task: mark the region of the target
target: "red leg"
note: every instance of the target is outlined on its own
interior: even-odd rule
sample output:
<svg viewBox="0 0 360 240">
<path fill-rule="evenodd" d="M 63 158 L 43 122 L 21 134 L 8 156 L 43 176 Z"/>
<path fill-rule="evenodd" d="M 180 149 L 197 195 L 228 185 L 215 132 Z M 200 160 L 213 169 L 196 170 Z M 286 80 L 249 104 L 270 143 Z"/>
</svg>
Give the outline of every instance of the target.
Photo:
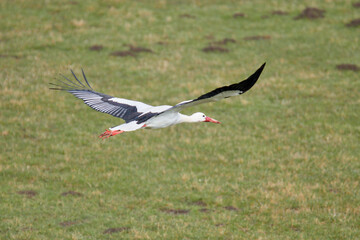
<svg viewBox="0 0 360 240">
<path fill-rule="evenodd" d="M 106 129 L 106 131 L 100 135 L 99 134 L 99 138 L 105 139 L 111 137 L 111 136 L 115 136 L 116 135 L 125 132 L 121 130 L 117 130 L 111 131 Z"/>
</svg>

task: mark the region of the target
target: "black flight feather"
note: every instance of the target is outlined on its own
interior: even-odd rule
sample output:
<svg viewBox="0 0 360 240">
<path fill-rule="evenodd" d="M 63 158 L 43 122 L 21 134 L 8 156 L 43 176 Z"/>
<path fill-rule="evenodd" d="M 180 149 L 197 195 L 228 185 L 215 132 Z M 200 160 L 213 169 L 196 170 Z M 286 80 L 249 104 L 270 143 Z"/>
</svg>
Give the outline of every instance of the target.
<svg viewBox="0 0 360 240">
<path fill-rule="evenodd" d="M 238 83 L 233 84 L 228 86 L 224 86 L 216 89 L 197 98 L 197 99 L 192 100 L 195 101 L 203 99 L 210 98 L 222 92 L 227 91 L 239 90 L 241 92 L 238 94 L 242 94 L 249 90 L 256 82 L 261 74 L 266 64 L 265 62 L 258 70 L 245 80 Z"/>
</svg>

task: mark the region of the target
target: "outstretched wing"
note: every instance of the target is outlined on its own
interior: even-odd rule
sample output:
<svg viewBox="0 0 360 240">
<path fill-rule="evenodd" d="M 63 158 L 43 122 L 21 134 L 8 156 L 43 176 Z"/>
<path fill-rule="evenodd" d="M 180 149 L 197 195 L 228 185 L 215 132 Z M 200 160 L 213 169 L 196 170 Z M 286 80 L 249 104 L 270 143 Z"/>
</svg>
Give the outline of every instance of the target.
<svg viewBox="0 0 360 240">
<path fill-rule="evenodd" d="M 178 112 L 185 108 L 200 104 L 209 102 L 218 101 L 222 99 L 227 98 L 245 93 L 247 91 L 255 84 L 262 72 L 264 68 L 266 63 L 264 63 L 258 70 L 245 80 L 228 86 L 224 86 L 202 95 L 201 96 L 197 98 L 192 100 L 184 101 L 167 110 L 168 111 L 176 111 Z"/>
<path fill-rule="evenodd" d="M 98 111 L 112 115 L 112 116 L 120 118 L 128 122 L 136 118 L 153 107 L 153 106 L 145 104 L 141 102 L 120 98 L 113 97 L 105 94 L 94 91 L 87 80 L 83 70 L 82 69 L 82 73 L 85 83 L 81 82 L 77 77 L 71 69 L 71 72 L 77 82 L 70 80 L 66 77 L 62 75 L 65 80 L 63 81 L 59 80 L 60 84 L 49 83 L 57 87 L 49 88 L 55 90 L 63 90 L 72 93 L 76 97 L 83 100 L 85 104 Z"/>
</svg>

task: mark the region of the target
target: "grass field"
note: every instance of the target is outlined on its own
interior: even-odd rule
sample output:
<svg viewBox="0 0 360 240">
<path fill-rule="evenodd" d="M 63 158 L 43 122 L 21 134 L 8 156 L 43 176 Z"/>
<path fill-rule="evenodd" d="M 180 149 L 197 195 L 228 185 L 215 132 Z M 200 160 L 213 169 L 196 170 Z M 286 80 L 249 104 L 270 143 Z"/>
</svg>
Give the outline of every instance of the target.
<svg viewBox="0 0 360 240">
<path fill-rule="evenodd" d="M 360 233 L 360 71 L 339 71 L 336 66 L 340 64 L 360 64 L 360 27 L 346 27 L 351 20 L 360 18 L 360 10 L 349 0 L 306 1 L 265 0 L 245 1 L 131 1 L 112 0 L 106 1 L 21 1 L 1 0 L 0 5 L 0 207 L 0 239 L 359 239 Z M 243 80 L 255 71 L 264 61 L 268 64 L 256 85 L 243 96 L 187 109 L 185 114 L 201 111 L 223 124 L 184 124 L 160 130 L 143 130 L 119 135 L 103 141 L 97 137 L 106 128 L 121 124 L 122 120 L 94 111 L 66 92 L 50 91 L 48 83 L 56 81 L 60 73 L 70 77 L 70 68 L 80 75 L 82 67 L 94 89 L 114 96 L 142 101 L 152 105 L 173 104 L 196 97 L 217 87 Z M 295 18 L 307 7 L 315 7 L 325 11 L 319 19 Z M 201 51 L 209 45 L 229 50 L 210 52 Z M 153 52 L 137 52 L 129 45 L 147 48 Z M 227 44 L 220 42 L 227 38 Z"/>
</svg>

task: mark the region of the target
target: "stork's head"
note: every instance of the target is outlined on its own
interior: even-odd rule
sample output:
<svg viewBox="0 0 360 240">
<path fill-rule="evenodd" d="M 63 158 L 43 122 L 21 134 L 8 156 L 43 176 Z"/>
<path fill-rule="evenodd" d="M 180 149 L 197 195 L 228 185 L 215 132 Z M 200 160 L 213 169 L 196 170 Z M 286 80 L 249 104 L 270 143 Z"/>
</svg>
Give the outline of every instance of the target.
<svg viewBox="0 0 360 240">
<path fill-rule="evenodd" d="M 216 120 L 206 116 L 204 113 L 198 112 L 191 115 L 192 119 L 193 117 L 194 122 L 209 122 L 216 123 L 220 124 L 220 122 Z"/>
</svg>

